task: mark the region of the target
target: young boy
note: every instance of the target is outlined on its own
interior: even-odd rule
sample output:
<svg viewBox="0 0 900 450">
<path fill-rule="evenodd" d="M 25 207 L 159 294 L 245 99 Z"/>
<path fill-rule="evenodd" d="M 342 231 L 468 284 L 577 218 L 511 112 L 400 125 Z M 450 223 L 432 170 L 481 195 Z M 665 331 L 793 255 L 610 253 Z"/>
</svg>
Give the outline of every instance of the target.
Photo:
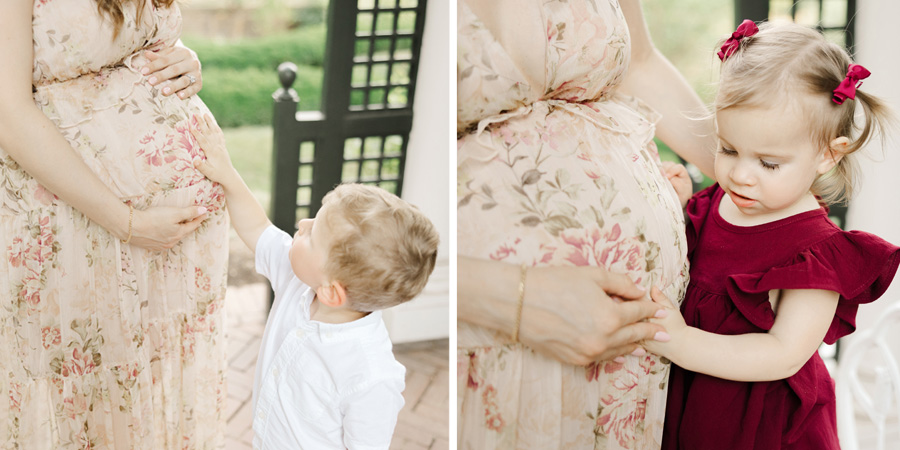
<svg viewBox="0 0 900 450">
<path fill-rule="evenodd" d="M 326 195 L 315 219 L 302 219 L 293 238 L 273 225 L 229 161 L 222 132 L 209 116 L 197 117 L 197 127 L 193 132 L 208 159 L 194 164 L 206 177 L 223 185 L 231 221 L 240 238 L 256 253 L 256 270 L 270 280 L 275 295 L 258 356 L 253 393 L 253 449 L 388 449 L 401 406 L 406 369 L 395 360 L 380 310 L 408 301 L 422 291 L 435 264 L 439 236 L 430 221 L 416 208 L 382 189 L 360 185 L 342 185 Z"/>
</svg>

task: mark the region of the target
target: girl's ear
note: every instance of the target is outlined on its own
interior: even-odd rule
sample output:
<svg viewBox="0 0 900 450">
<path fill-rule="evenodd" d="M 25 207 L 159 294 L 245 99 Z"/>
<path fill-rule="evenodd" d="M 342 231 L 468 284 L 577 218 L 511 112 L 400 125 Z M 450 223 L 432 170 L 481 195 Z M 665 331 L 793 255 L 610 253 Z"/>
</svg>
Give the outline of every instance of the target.
<svg viewBox="0 0 900 450">
<path fill-rule="evenodd" d="M 829 144 L 829 148 L 825 150 L 817 168 L 817 173 L 824 174 L 831 170 L 846 154 L 846 150 L 850 142 L 849 137 L 841 136 L 832 140 Z"/>
<path fill-rule="evenodd" d="M 328 307 L 337 308 L 346 305 L 347 301 L 347 294 L 343 285 L 335 281 L 333 281 L 322 285 L 316 289 L 317 300 Z"/>
</svg>

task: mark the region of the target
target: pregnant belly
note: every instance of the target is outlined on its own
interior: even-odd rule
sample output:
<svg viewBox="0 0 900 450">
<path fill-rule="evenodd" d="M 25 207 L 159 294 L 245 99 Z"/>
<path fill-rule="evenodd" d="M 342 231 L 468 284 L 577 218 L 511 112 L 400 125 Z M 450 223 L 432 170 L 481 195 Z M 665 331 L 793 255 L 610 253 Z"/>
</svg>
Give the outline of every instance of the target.
<svg viewBox="0 0 900 450">
<path fill-rule="evenodd" d="M 86 163 L 118 197 L 139 201 L 164 198 L 188 200 L 181 195 L 171 196 L 165 193 L 195 186 L 216 198 L 216 189 L 193 165 L 193 161 L 202 156 L 202 152 L 190 132 L 190 122 L 193 116 L 208 113 L 208 109 L 197 96 L 186 99 L 163 95 L 147 83 L 143 76 L 129 64 L 103 70 L 99 73 L 87 75 L 71 80 L 39 86 L 34 95 L 36 104 L 57 126 L 62 134 L 82 157 Z"/>
</svg>

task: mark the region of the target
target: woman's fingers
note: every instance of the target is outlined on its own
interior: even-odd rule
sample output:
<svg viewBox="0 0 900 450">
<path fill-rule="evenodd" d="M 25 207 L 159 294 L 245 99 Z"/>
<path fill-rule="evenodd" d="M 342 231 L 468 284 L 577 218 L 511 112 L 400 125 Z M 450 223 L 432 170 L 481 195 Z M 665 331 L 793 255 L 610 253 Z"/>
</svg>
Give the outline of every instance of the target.
<svg viewBox="0 0 900 450">
<path fill-rule="evenodd" d="M 161 251 L 172 248 L 184 238 L 197 229 L 208 216 L 207 208 L 202 206 L 193 206 L 184 208 L 170 207 L 152 207 L 145 210 L 135 210 L 132 245 L 152 251 Z"/>
<path fill-rule="evenodd" d="M 657 316 L 658 312 L 663 309 L 659 304 L 646 300 L 636 300 L 615 304 L 620 319 L 620 323 L 624 325 L 643 321 Z"/>
<path fill-rule="evenodd" d="M 655 285 L 651 290 L 651 297 L 655 303 L 656 303 L 667 308 L 676 308 L 669 298 L 659 289 Z"/>
<path fill-rule="evenodd" d="M 180 224 L 184 224 L 188 222 L 192 221 L 206 214 L 207 208 L 203 206 L 192 206 L 190 207 L 180 208 L 176 213 L 176 223 Z"/>
<path fill-rule="evenodd" d="M 179 97 L 185 98 L 198 92 L 202 86 L 201 70 L 200 63 L 189 50 L 179 47 L 173 47 L 154 52 L 144 52 L 149 61 L 142 69 L 142 73 L 147 77 L 149 83 L 154 86 L 159 86 L 162 94 L 166 96 L 178 93 Z"/>
<path fill-rule="evenodd" d="M 191 234 L 208 218 L 208 214 L 204 212 L 204 214 L 193 219 L 189 221 L 181 223 L 180 226 L 181 235 L 178 237 L 178 241 Z"/>
<path fill-rule="evenodd" d="M 629 344 L 612 348 L 599 355 L 597 361 L 605 361 L 616 360 L 622 357 L 621 361 L 615 361 L 618 362 L 624 362 L 624 356 L 635 354 L 639 350 L 644 351 L 638 344 Z"/>
<path fill-rule="evenodd" d="M 617 348 L 634 344 L 636 348 L 638 342 L 648 340 L 656 340 L 657 337 L 665 339 L 665 336 L 657 334 L 661 333 L 665 334 L 664 328 L 657 324 L 642 322 L 624 326 L 612 334 L 609 338 L 609 346 L 612 348 Z"/>
<path fill-rule="evenodd" d="M 603 268 L 591 268 L 592 272 L 599 286 L 609 295 L 616 295 L 624 299 L 638 299 L 643 298 L 646 294 L 646 290 L 642 287 L 636 284 L 627 276 L 623 274 L 613 273 L 607 271 Z"/>
</svg>

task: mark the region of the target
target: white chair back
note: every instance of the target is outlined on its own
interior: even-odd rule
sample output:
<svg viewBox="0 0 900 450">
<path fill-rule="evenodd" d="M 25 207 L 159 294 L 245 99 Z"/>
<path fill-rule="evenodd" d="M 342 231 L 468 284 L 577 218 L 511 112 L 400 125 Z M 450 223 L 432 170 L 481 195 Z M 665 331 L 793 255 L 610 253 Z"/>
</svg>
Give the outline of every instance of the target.
<svg viewBox="0 0 900 450">
<path fill-rule="evenodd" d="M 837 414 L 838 429 L 841 446 L 843 450 L 861 450 L 856 427 L 856 404 L 875 426 L 877 450 L 886 450 L 886 438 L 890 425 L 896 425 L 900 430 L 900 367 L 894 353 L 900 342 L 889 342 L 888 334 L 900 327 L 900 301 L 887 309 L 883 316 L 879 318 L 873 327 L 860 331 L 846 348 L 841 349 L 836 380 Z M 860 369 L 864 364 L 874 375 L 874 382 L 863 383 L 860 377 Z M 890 442 L 890 449 L 900 449 L 900 441 Z M 874 354 L 881 358 L 871 358 Z"/>
</svg>

